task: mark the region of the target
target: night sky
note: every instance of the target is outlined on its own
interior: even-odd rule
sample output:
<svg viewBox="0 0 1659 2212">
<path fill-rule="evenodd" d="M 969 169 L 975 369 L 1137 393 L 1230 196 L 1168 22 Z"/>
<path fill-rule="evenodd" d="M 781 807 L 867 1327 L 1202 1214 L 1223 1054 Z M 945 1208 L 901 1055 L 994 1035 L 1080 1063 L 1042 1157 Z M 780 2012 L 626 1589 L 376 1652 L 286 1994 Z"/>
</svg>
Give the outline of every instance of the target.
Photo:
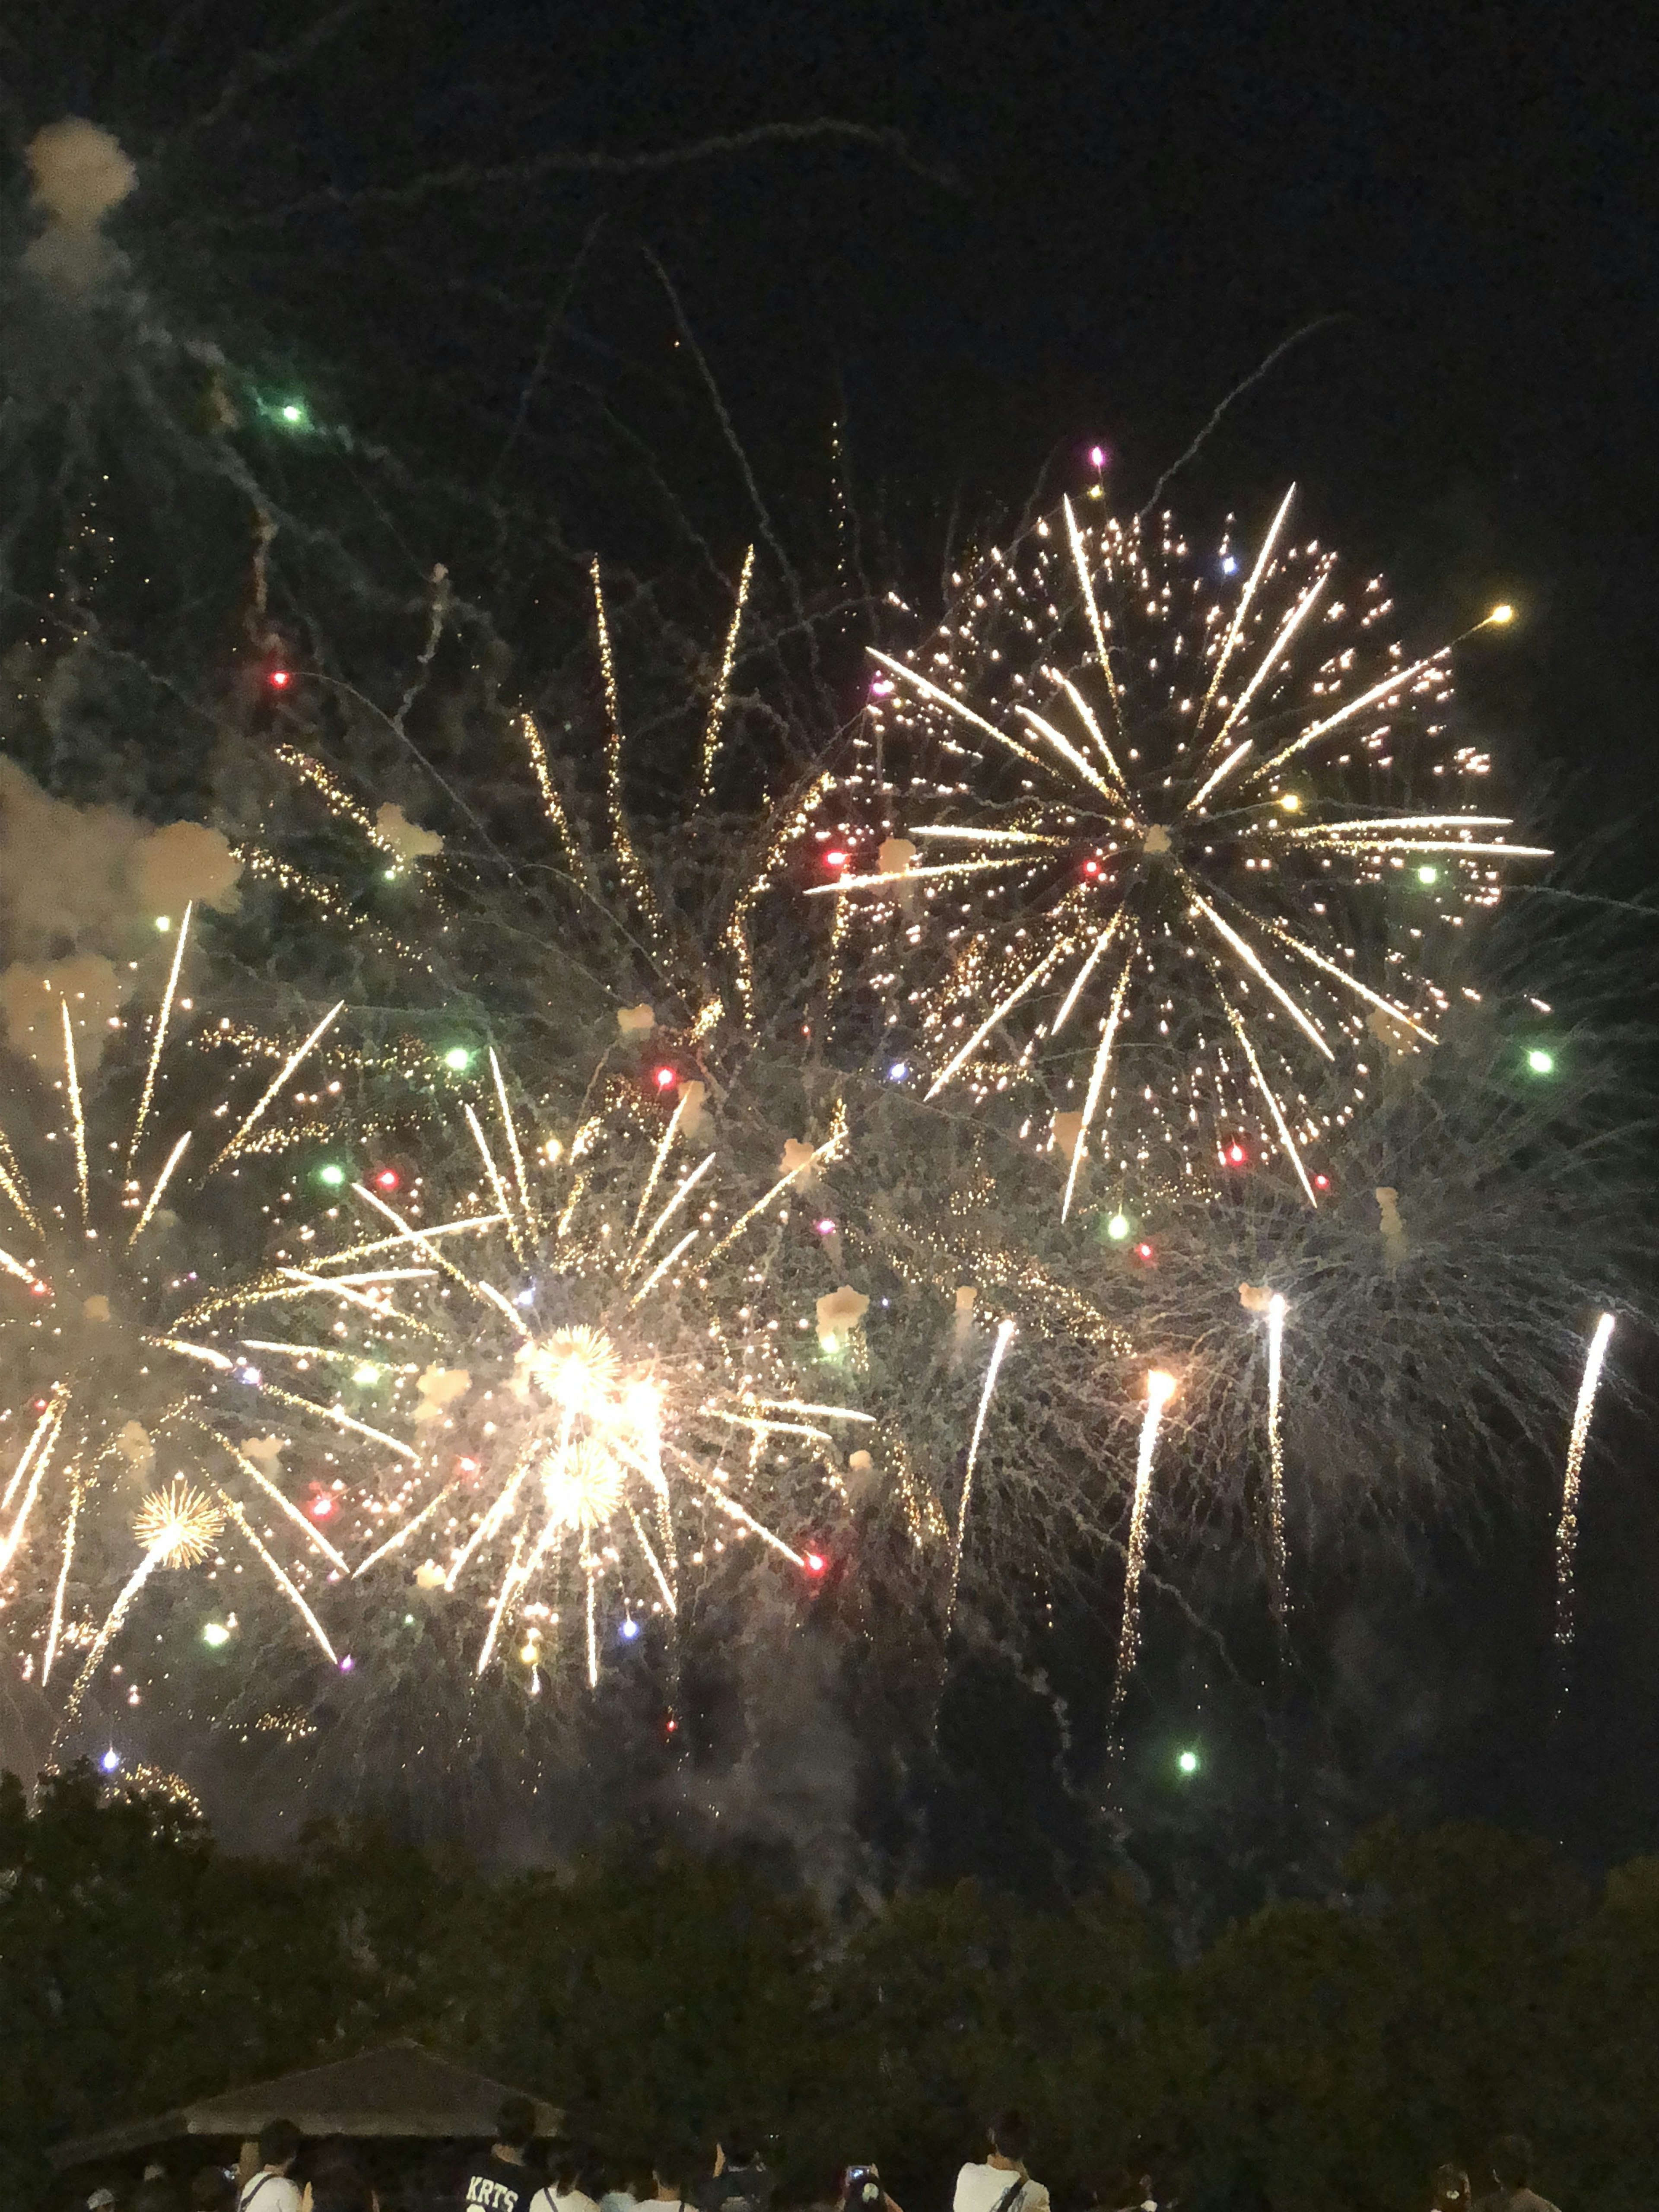
<svg viewBox="0 0 1659 2212">
<path fill-rule="evenodd" d="M 497 0 L 367 5 L 14 0 L 0 22 L 0 121 L 7 168 L 40 123 L 76 112 L 117 131 L 142 167 L 123 236 L 169 308 L 329 395 L 360 430 L 464 485 L 487 476 L 516 416 L 512 478 L 577 542 L 643 562 L 660 546 L 637 489 L 611 502 L 572 424 L 619 420 L 647 445 L 725 561 L 751 528 L 741 481 L 711 423 L 653 258 L 672 282 L 781 528 L 823 512 L 834 424 L 871 507 L 921 542 L 1074 477 L 1088 445 L 1109 447 L 1115 497 L 1139 506 L 1222 401 L 1288 338 L 1305 333 L 1225 416 L 1168 493 L 1201 525 L 1233 508 L 1254 528 L 1291 478 L 1304 487 L 1304 522 L 1395 581 L 1407 631 L 1447 635 L 1508 598 L 1522 619 L 1463 672 L 1521 804 L 1562 844 L 1616 828 L 1600 884 L 1634 894 L 1651 878 L 1656 559 L 1654 43 L 1637 9 L 903 4 L 537 7 Z M 1136 1816 L 1199 1868 L 1387 1810 L 1489 1813 L 1542 1826 L 1594 1863 L 1651 1845 L 1659 1800 L 1652 1590 L 1659 1584 L 1659 1468 L 1633 1415 L 1592 1461 L 1581 1570 L 1582 1671 L 1568 1723 L 1550 1732 L 1548 1517 L 1413 1539 L 1322 1589 L 1322 1653 L 1267 1716 L 1169 1621 L 1151 1639 Z M 888 135 L 756 145 L 640 178 L 535 169 L 551 154 L 631 155 L 830 117 Z M 963 1759 L 992 1794 L 1025 1787 L 1040 1703 L 990 1692 Z M 1203 1741 L 1206 1773 L 1182 1792 L 1167 1779 L 1173 1745 Z M 1636 940 L 1632 1010 L 1646 1012 L 1651 977 Z"/>
</svg>

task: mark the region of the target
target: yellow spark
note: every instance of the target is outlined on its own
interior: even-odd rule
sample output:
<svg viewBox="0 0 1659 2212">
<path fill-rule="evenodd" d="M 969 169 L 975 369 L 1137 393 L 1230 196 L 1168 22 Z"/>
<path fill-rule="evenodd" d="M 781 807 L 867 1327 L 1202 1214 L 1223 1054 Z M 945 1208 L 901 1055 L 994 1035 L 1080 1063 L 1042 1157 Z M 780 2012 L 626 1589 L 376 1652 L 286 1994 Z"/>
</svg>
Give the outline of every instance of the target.
<svg viewBox="0 0 1659 2212">
<path fill-rule="evenodd" d="M 489 1147 L 471 1100 L 464 1104 L 464 1115 L 483 1161 L 498 1206 L 507 1224 L 508 1237 L 516 1255 L 522 1260 L 526 1257 L 526 1249 L 518 1222 L 513 1212 L 507 1188 Z"/>
<path fill-rule="evenodd" d="M 1218 750 L 1234 725 L 1244 715 L 1258 689 L 1274 670 L 1304 620 L 1321 599 L 1332 572 L 1328 563 L 1314 581 L 1303 591 L 1212 741 L 1211 751 Z"/>
<path fill-rule="evenodd" d="M 632 1228 L 636 1236 L 647 1208 L 655 1190 L 668 1155 L 687 1109 L 688 1100 L 683 1094 L 677 1103 L 655 1150 L 651 1167 L 636 1206 Z"/>
<path fill-rule="evenodd" d="M 489 1058 L 498 1099 L 499 1109 L 505 1130 L 520 1200 L 526 1220 L 533 1224 L 535 1218 L 533 1203 L 526 1176 L 524 1158 L 507 1091 L 503 1073 L 495 1048 L 489 1048 Z"/>
<path fill-rule="evenodd" d="M 25 1183 L 9 1141 L 0 1133 L 0 1188 L 27 1225 L 38 1235 L 41 1233 L 40 1224 L 32 1209 Z"/>
<path fill-rule="evenodd" d="M 1223 1005 L 1250 1066 L 1256 1086 L 1267 1104 L 1281 1142 L 1292 1162 L 1310 1206 L 1317 1207 L 1316 1197 L 1277 1097 L 1266 1078 L 1241 1016 L 1224 993 L 1221 994 Z"/>
<path fill-rule="evenodd" d="M 0 1510 L 7 1510 L 27 1472 L 27 1482 L 9 1534 L 0 1546 L 0 1574 L 9 1569 L 21 1541 L 31 1510 L 38 1497 L 62 1424 L 70 1394 L 61 1384 L 50 1400 L 19 1460 L 0 1504 Z"/>
<path fill-rule="evenodd" d="M 83 1490 L 78 1478 L 71 1479 L 70 1504 L 66 1520 L 62 1561 L 55 1588 L 48 1636 L 42 1662 L 41 1680 L 43 1687 L 50 1680 L 61 1635 L 65 1595 L 75 1547 Z"/>
<path fill-rule="evenodd" d="M 590 570 L 594 598 L 597 639 L 600 659 L 607 718 L 606 776 L 608 804 L 613 844 L 624 878 L 646 921 L 653 946 L 659 941 L 662 926 L 649 880 L 635 849 L 623 799 L 622 768 L 623 741 L 619 716 L 617 678 L 598 557 L 594 556 Z"/>
<path fill-rule="evenodd" d="M 694 1227 L 672 1247 L 630 1298 L 626 1310 L 631 1312 L 641 1303 L 656 1285 L 701 1233 Z"/>
<path fill-rule="evenodd" d="M 1110 801 L 1121 799 L 1121 789 L 1107 782 L 1081 753 L 1053 725 L 1028 708 L 1018 704 L 1014 711 L 1047 739 L 1091 786 Z"/>
<path fill-rule="evenodd" d="M 836 1103 L 836 1125 L 829 1139 L 782 1176 L 741 1216 L 713 1248 L 708 1256 L 711 1261 L 721 1255 L 753 1221 L 765 1211 L 799 1177 L 811 1171 L 820 1162 L 837 1157 L 846 1140 L 845 1109 Z"/>
<path fill-rule="evenodd" d="M 685 1176 L 662 1208 L 648 1232 L 638 1243 L 629 1264 L 630 1270 L 639 1263 L 692 1190 L 714 1165 L 717 1156 L 711 1151 L 700 1164 Z"/>
<path fill-rule="evenodd" d="M 559 837 L 569 865 L 586 881 L 588 875 L 586 859 L 573 832 L 562 800 L 552 781 L 543 738 L 533 717 L 527 711 L 519 717 L 519 726 L 530 753 L 546 814 Z"/>
<path fill-rule="evenodd" d="M 1603 1312 L 1597 1322 L 1586 1358 L 1570 1437 L 1556 1547 L 1558 1582 L 1557 1642 L 1565 1651 L 1573 1637 L 1573 1588 L 1582 1469 L 1599 1382 L 1615 1322 L 1613 1315 Z"/>
<path fill-rule="evenodd" d="M 158 1013 L 149 1059 L 126 1155 L 127 1170 L 131 1173 L 150 1109 L 193 910 L 193 902 L 186 903 L 179 929 L 169 975 Z"/>
<path fill-rule="evenodd" d="M 1504 603 L 1494 606 L 1486 618 L 1483 626 L 1504 626 L 1514 621 L 1516 611 L 1512 605 Z"/>
<path fill-rule="evenodd" d="M 671 1615 L 678 1615 L 678 1607 L 674 1594 L 655 1552 L 649 1541 L 637 1514 L 629 1507 L 628 1516 L 637 1540 L 656 1581 L 665 1603 Z"/>
</svg>

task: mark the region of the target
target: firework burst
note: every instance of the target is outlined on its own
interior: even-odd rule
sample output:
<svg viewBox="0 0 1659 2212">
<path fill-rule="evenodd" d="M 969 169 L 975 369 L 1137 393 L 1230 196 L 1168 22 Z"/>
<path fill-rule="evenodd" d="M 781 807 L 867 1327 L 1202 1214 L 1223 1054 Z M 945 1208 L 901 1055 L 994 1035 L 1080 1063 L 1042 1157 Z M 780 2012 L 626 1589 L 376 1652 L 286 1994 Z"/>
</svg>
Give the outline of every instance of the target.
<svg viewBox="0 0 1659 2212">
<path fill-rule="evenodd" d="M 198 1028 L 180 985 L 191 917 L 186 908 L 143 1057 L 129 1064 L 116 1036 L 93 1033 L 85 1009 L 59 997 L 58 1055 L 41 1050 L 39 1079 L 14 1085 L 0 1150 L 0 1205 L 9 1224 L 0 1249 L 0 1346 L 13 1443 L 0 1477 L 0 1612 L 25 1678 L 47 1687 L 67 1651 L 84 1654 L 58 1724 L 61 1740 L 144 1584 L 159 1568 L 192 1568 L 226 1545 L 245 1551 L 284 1596 L 319 1649 L 332 1659 L 332 1645 L 301 1586 L 309 1566 L 343 1572 L 346 1563 L 283 1489 L 270 1399 L 340 1429 L 336 1410 L 265 1383 L 257 1366 L 231 1356 L 204 1322 L 214 1304 L 220 1226 L 247 1245 L 246 1215 L 258 1206 L 253 1161 L 280 1134 L 277 1101 L 333 1015 L 240 1100 L 198 1093 L 204 1055 L 179 1065 L 181 1030 Z M 190 1468 L 133 1506 L 133 1496 L 163 1453 Z M 273 1513 L 298 1545 L 292 1571 L 274 1552 Z M 143 1556 L 128 1574 L 134 1540 Z"/>
<path fill-rule="evenodd" d="M 1212 1177 L 1247 1157 L 1282 1156 L 1313 1205 L 1316 1170 L 1381 1057 L 1432 1047 L 1448 1001 L 1437 976 L 1471 911 L 1496 902 L 1504 862 L 1537 852 L 1507 842 L 1508 818 L 1471 811 L 1486 758 L 1449 735 L 1449 647 L 1410 661 L 1386 637 L 1389 604 L 1378 580 L 1345 598 L 1333 555 L 1287 540 L 1288 494 L 1246 571 L 1227 548 L 1205 561 L 1164 520 L 1080 524 L 1069 504 L 964 582 L 957 610 L 931 641 L 901 659 L 878 653 L 858 763 L 817 817 L 815 896 L 831 896 L 872 928 L 874 953 L 858 976 L 885 997 L 894 1034 L 914 1030 L 930 1064 L 927 1096 L 960 1082 L 978 1098 L 1045 1092 L 1054 1110 L 1036 1133 L 1069 1160 L 1061 1211 L 1069 1213 L 1091 1151 L 1121 1178 Z"/>
<path fill-rule="evenodd" d="M 356 1567 L 358 1576 L 415 1561 L 417 1583 L 483 1597 L 475 1669 L 514 1656 L 534 1691 L 563 1643 L 596 1682 L 603 1622 L 631 1638 L 644 1615 L 672 1621 L 716 1555 L 751 1539 L 811 1575 L 817 1557 L 791 1536 L 825 1510 L 825 1467 L 860 1409 L 799 1391 L 752 1242 L 787 1206 L 793 1184 L 841 1148 L 837 1130 L 744 1206 L 724 1187 L 717 1152 L 690 1136 L 701 1103 L 684 1093 L 669 1114 L 633 1085 L 615 1079 L 566 1146 L 525 1129 L 493 1053 L 489 1121 L 465 1109 L 480 1179 L 438 1226 L 422 1225 L 431 1193 L 419 1184 L 400 1207 L 363 1183 L 355 1194 L 380 1234 L 307 1266 L 296 1286 L 303 1310 L 326 1304 L 337 1317 L 291 1341 L 258 1340 L 263 1356 L 286 1351 L 305 1370 L 338 1359 L 365 1389 L 385 1389 L 385 1423 L 421 1440 L 380 1493 L 362 1499 L 362 1522 L 377 1534 Z M 354 1291 L 360 1261 L 398 1246 L 414 1263 L 404 1297 Z"/>
</svg>

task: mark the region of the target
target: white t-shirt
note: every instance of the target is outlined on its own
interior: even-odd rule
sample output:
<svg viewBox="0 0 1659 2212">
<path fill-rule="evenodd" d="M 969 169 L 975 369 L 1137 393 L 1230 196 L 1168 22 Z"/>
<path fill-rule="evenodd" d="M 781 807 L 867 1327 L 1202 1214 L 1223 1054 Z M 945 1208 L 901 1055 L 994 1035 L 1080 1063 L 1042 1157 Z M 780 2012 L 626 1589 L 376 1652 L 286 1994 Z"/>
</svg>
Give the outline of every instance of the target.
<svg viewBox="0 0 1659 2212">
<path fill-rule="evenodd" d="M 1014 2171 L 978 2162 L 966 2163 L 958 2174 L 953 2201 L 953 2212 L 994 2212 L 1019 2178 Z M 1030 2179 L 1022 2185 L 1021 2193 L 1012 2201 L 1008 2212 L 1049 2212 L 1049 2196 L 1045 2185 Z"/>
<path fill-rule="evenodd" d="M 599 2212 L 599 2208 L 586 2194 L 578 2190 L 562 2194 L 550 2186 L 538 2191 L 531 2202 L 530 2212 Z"/>
<path fill-rule="evenodd" d="M 264 2170 L 252 2177 L 244 2188 L 238 2200 L 238 2212 L 301 2212 L 301 2193 L 298 2185 L 289 2177 Z"/>
</svg>

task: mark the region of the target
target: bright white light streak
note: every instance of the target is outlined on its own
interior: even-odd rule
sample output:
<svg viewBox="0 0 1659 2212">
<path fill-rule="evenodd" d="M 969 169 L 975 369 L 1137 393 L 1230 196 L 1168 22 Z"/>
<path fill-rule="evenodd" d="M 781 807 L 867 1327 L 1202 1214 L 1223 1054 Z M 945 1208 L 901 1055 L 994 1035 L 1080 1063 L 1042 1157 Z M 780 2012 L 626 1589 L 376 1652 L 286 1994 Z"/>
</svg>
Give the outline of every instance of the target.
<svg viewBox="0 0 1659 2212">
<path fill-rule="evenodd" d="M 191 1141 L 191 1132 L 185 1131 L 177 1140 L 161 1170 L 128 1239 L 129 1249 L 134 1246 L 153 1217 L 172 1176 Z"/>
<path fill-rule="evenodd" d="M 717 1155 L 713 1151 L 685 1176 L 663 1207 L 647 1233 L 639 1241 L 629 1267 L 637 1266 L 696 1185 L 714 1165 Z"/>
<path fill-rule="evenodd" d="M 1010 1318 L 1000 1321 L 988 1365 L 967 1456 L 953 1548 L 951 1580 L 946 1610 L 946 1630 L 952 1623 L 957 1602 L 975 1466 L 988 1410 L 1000 1365 L 1018 1325 Z"/>
<path fill-rule="evenodd" d="M 1209 685 L 1194 722 L 1194 732 L 1200 732 L 1206 717 L 1218 691 L 1224 674 L 1242 634 L 1243 624 L 1258 586 L 1266 572 L 1294 497 L 1296 487 L 1293 483 L 1288 489 L 1267 530 L 1255 564 L 1243 590 L 1212 670 Z M 1212 749 L 1218 748 L 1219 737 Z"/>
<path fill-rule="evenodd" d="M 1061 689 L 1068 698 L 1098 748 L 1118 786 L 1121 794 L 1127 796 L 1127 784 L 1109 744 L 1089 702 L 1071 678 L 1056 671 L 1054 674 Z"/>
<path fill-rule="evenodd" d="M 755 568 L 756 548 L 752 544 L 746 551 L 722 659 L 703 732 L 699 805 L 706 802 L 710 795 L 729 694 L 729 689 L 747 599 Z"/>
<path fill-rule="evenodd" d="M 1274 671 L 1301 624 L 1322 597 L 1331 574 L 1329 564 L 1300 595 L 1217 732 L 1210 750 L 1218 750 L 1231 731 L 1246 712 L 1257 690 Z"/>
<path fill-rule="evenodd" d="M 673 1246 L 644 1280 L 630 1299 L 625 1310 L 631 1312 L 641 1304 L 677 1261 L 696 1239 L 701 1231 L 694 1227 Z"/>
<path fill-rule="evenodd" d="M 260 1386 L 263 1395 L 326 1420 L 335 1425 L 386 1446 L 410 1462 L 418 1464 L 421 1455 L 398 1438 L 352 1418 L 339 1406 L 325 1406 L 266 1382 Z"/>
<path fill-rule="evenodd" d="M 651 1570 L 670 1614 L 677 1616 L 678 1607 L 674 1595 L 655 1552 L 648 1540 L 636 1512 L 630 1506 L 628 1510 L 629 1520 L 637 1540 Z"/>
<path fill-rule="evenodd" d="M 1249 969 L 1268 988 L 1326 1060 L 1334 1061 L 1334 1054 L 1319 1030 L 1289 993 L 1274 978 L 1247 941 L 1229 926 L 1188 880 L 1194 908 L 1203 915 Z"/>
<path fill-rule="evenodd" d="M 84 1116 L 73 1037 L 71 1019 L 66 997 L 61 1000 L 66 1080 L 71 1104 L 78 1191 L 83 1225 L 88 1220 L 89 1203 L 88 1166 Z"/>
<path fill-rule="evenodd" d="M 509 1240 L 516 1255 L 522 1261 L 526 1255 L 520 1227 L 513 1209 L 508 1190 L 490 1149 L 471 1102 L 464 1103 L 464 1114 L 493 1189 L 497 1205 L 506 1220 Z"/>
<path fill-rule="evenodd" d="M 723 1254 L 744 1230 L 799 1177 L 811 1172 L 822 1161 L 837 1157 L 846 1137 L 845 1121 L 839 1120 L 830 1138 L 783 1176 L 738 1218 L 714 1246 L 708 1257 L 711 1261 Z"/>
<path fill-rule="evenodd" d="M 8 1252 L 0 1248 L 0 1267 L 27 1285 L 32 1285 L 39 1279 L 27 1267 Z"/>
<path fill-rule="evenodd" d="M 521 1205 L 527 1223 L 534 1220 L 534 1210 L 519 1137 L 506 1088 L 504 1076 L 495 1048 L 489 1048 L 489 1058 L 496 1091 L 499 1109 L 506 1135 Z"/>
<path fill-rule="evenodd" d="M 1043 766 L 1038 756 L 1030 752 L 1011 736 L 974 711 L 962 701 L 911 667 L 872 648 L 870 657 L 896 677 L 1033 767 Z"/>
<path fill-rule="evenodd" d="M 137 1570 L 121 1590 L 94 1642 L 60 1715 L 51 1745 L 53 1754 L 77 1717 L 81 1703 L 114 1636 L 118 1633 L 133 1603 L 173 1541 L 170 1533 L 161 1538 L 146 1552 Z"/>
<path fill-rule="evenodd" d="M 1196 812 L 1210 794 L 1254 749 L 1254 740 L 1246 738 L 1224 758 L 1188 802 L 1184 811 L 1188 813 Z"/>
<path fill-rule="evenodd" d="M 1261 917 L 1257 920 L 1276 939 L 1309 962 L 1312 965 L 1432 1045 L 1437 1042 L 1437 1037 L 1395 1003 L 1377 993 L 1282 926 Z"/>
<path fill-rule="evenodd" d="M 323 1536 L 313 1522 L 256 1463 L 222 1433 L 209 1428 L 205 1432 L 213 1437 L 240 1468 L 303 1534 L 307 1543 L 343 1573 L 349 1573 L 349 1564 L 343 1555 Z"/>
<path fill-rule="evenodd" d="M 1218 993 L 1249 1062 L 1258 1089 L 1265 1099 L 1281 1141 L 1296 1170 L 1310 1206 L 1316 1208 L 1317 1200 L 1279 1101 L 1264 1073 L 1241 1016 L 1224 993 Z"/>
<path fill-rule="evenodd" d="M 445 1486 L 417 1512 L 402 1523 L 395 1532 L 362 1560 L 352 1572 L 352 1578 L 356 1580 L 381 1559 L 402 1547 L 410 1535 L 434 1515 L 441 1506 L 453 1495 L 458 1486 L 453 1482 Z"/>
<path fill-rule="evenodd" d="M 1139 1638 L 1139 1594 L 1146 1545 L 1146 1528 L 1155 1449 L 1164 1407 L 1177 1389 L 1174 1376 L 1155 1368 L 1148 1372 L 1146 1406 L 1140 1432 L 1135 1485 L 1127 1552 L 1124 1600 L 1111 1712 L 1115 1723 L 1138 1654 Z"/>
<path fill-rule="evenodd" d="M 950 1080 L 998 1024 L 1045 977 L 1064 954 L 1072 949 L 1073 941 L 1068 939 L 1057 942 L 973 1033 L 933 1081 L 925 1097 L 930 1101 Z"/>
<path fill-rule="evenodd" d="M 29 1476 L 11 1527 L 3 1542 L 0 1542 L 0 1574 L 9 1569 L 17 1552 L 50 1462 L 61 1426 L 68 1393 L 52 1401 L 31 1438 L 7 1491 L 5 1501 L 9 1504 L 27 1463 Z"/>
<path fill-rule="evenodd" d="M 302 1618 L 322 1650 L 332 1663 L 338 1664 L 337 1654 L 313 1609 L 273 1554 L 264 1546 L 240 1504 L 229 1493 L 216 1486 L 216 1493 L 248 1543 Z"/>
<path fill-rule="evenodd" d="M 54 1428 L 61 1419 L 68 1393 L 60 1385 L 45 1408 L 21 1453 L 0 1501 L 0 1512 L 9 1510 L 15 1495 L 49 1431 Z M 8 1551 L 3 1557 L 10 1557 Z"/>
<path fill-rule="evenodd" d="M 1109 1068 L 1111 1054 L 1138 946 L 1138 932 L 1132 940 L 1117 981 L 1091 1072 L 1076 1143 L 1073 1146 L 1062 1205 L 1062 1222 L 1067 1218 L 1085 1149 L 1085 1141 L 1096 1113 Z"/>
<path fill-rule="evenodd" d="M 521 1528 L 515 1536 L 512 1557 L 501 1580 L 475 1671 L 480 1678 L 488 1669 L 507 1607 L 516 1594 L 526 1584 L 541 1547 L 533 1548 L 529 1562 L 521 1558 L 525 1530 Z"/>
<path fill-rule="evenodd" d="M 177 935 L 172 967 L 158 1012 L 150 1056 L 126 1156 L 127 1169 L 130 1174 L 149 1112 L 193 910 L 193 902 L 186 903 Z"/>
<path fill-rule="evenodd" d="M 1288 760 L 1378 701 L 1403 688 L 1427 669 L 1449 658 L 1450 647 L 1443 647 L 1416 662 L 1393 672 L 1331 714 L 1309 726 L 1277 754 L 1262 763 L 1253 773 L 1250 781 L 1256 781 L 1277 770 Z"/>
<path fill-rule="evenodd" d="M 1599 1318 L 1588 1352 L 1573 1419 L 1565 1473 L 1562 1506 L 1556 1541 L 1558 1587 L 1557 1643 L 1564 1651 L 1570 1648 L 1574 1632 L 1574 1577 L 1582 1469 L 1597 1390 L 1607 1348 L 1614 1328 L 1614 1316 L 1604 1312 Z"/>
<path fill-rule="evenodd" d="M 1074 567 L 1079 579 L 1096 645 L 1100 665 L 1118 725 L 1121 727 L 1121 708 L 1106 644 L 1103 623 L 1095 595 L 1086 548 L 1068 495 L 1062 501 Z M 1120 787 L 1123 780 L 1118 774 Z"/>
<path fill-rule="evenodd" d="M 1109 800 L 1119 801 L 1122 794 L 1120 787 L 1109 783 L 1079 750 L 1053 726 L 1029 708 L 1020 705 L 1014 709 L 1021 719 L 1044 737 L 1091 786 Z"/>
<path fill-rule="evenodd" d="M 211 1164 L 210 1174 L 233 1157 L 252 1133 L 280 1091 L 344 1008 L 346 1002 L 343 1000 L 337 1003 L 289 1057 Z"/>
<path fill-rule="evenodd" d="M 512 1510 L 531 1468 L 529 1455 L 524 1455 L 504 1486 L 459 1553 L 456 1555 L 447 1575 L 444 1588 L 452 1595 L 461 1573 L 476 1553 L 495 1536 Z M 570 1417 L 567 1415 L 559 1451 L 561 1456 L 567 1448 L 570 1430 Z"/>
<path fill-rule="evenodd" d="M 809 887 L 805 896 L 839 896 L 851 891 L 877 888 L 891 894 L 896 885 L 909 884 L 921 878 L 953 877 L 1029 866 L 1030 862 L 1022 854 L 1002 859 L 964 860 L 908 868 L 902 877 L 883 875 L 843 878 L 834 882 Z"/>
</svg>

